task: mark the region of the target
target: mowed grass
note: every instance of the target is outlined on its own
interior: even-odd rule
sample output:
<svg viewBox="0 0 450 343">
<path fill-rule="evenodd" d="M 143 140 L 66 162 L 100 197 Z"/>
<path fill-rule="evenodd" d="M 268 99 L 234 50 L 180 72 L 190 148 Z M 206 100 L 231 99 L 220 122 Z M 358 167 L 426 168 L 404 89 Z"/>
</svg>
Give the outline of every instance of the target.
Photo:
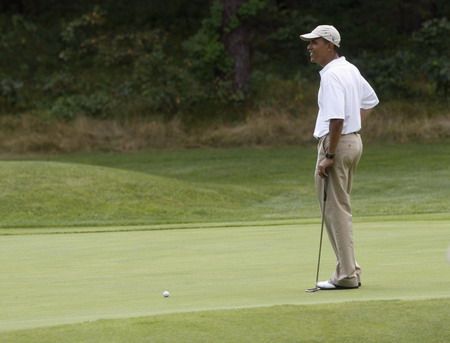
<svg viewBox="0 0 450 343">
<path fill-rule="evenodd" d="M 2 310 L 0 314 L 0 331 L 14 331 L 0 333 L 0 341 L 49 342 L 58 337 L 63 341 L 109 342 L 117 332 L 116 342 L 128 336 L 127 342 L 187 342 L 206 341 L 217 335 L 215 342 L 269 342 L 272 337 L 279 337 L 280 341 L 297 341 L 306 323 L 316 328 L 318 338 L 329 337 L 332 327 L 339 327 L 335 341 L 349 338 L 356 326 L 354 341 L 363 334 L 373 335 L 372 342 L 381 333 L 393 335 L 403 342 L 425 337 L 427 342 L 444 342 L 449 315 L 450 293 L 450 267 L 446 261 L 449 220 L 412 221 L 405 218 L 401 221 L 361 222 L 356 225 L 357 257 L 364 270 L 362 288 L 349 291 L 306 293 L 305 289 L 314 286 L 319 224 L 265 226 L 89 233 L 22 235 L 3 236 L 0 256 L 2 280 L 0 291 L 2 295 Z M 321 278 L 326 279 L 333 269 L 334 261 L 329 244 L 325 242 Z M 230 312 L 198 313 L 158 317 L 165 313 L 177 313 L 234 309 Z M 308 329 L 305 341 L 315 341 L 314 330 Z M 416 337 L 411 329 L 419 325 L 423 328 L 421 335 Z M 335 321 L 340 312 L 345 320 L 341 328 Z M 284 324 L 277 316 L 282 313 L 291 318 Z M 266 327 L 260 321 L 267 322 L 271 312 L 274 323 Z M 242 336 L 234 330 L 244 326 L 247 336 Z M 166 289 L 172 294 L 168 299 L 161 295 Z M 71 323 L 75 324 L 62 327 L 38 328 Z M 208 329 L 213 317 L 220 321 Z M 420 302 L 425 299 L 440 299 L 434 302 Z M 154 323 L 164 323 L 162 327 L 156 329 Z M 383 302 L 395 299 L 407 302 Z M 372 305 L 366 301 L 382 301 Z M 19 329 L 36 328 L 26 332 Z M 302 307 L 315 304 L 321 307 Z M 108 318 L 113 321 L 95 321 Z M 333 314 L 328 318 L 328 308 Z"/>
<path fill-rule="evenodd" d="M 28 162 L 3 162 L 0 172 L 2 190 L 0 198 L 5 205 L 0 210 L 3 219 L 1 227 L 31 227 L 140 224 L 147 223 L 186 222 L 210 216 L 222 217 L 242 204 L 237 202 L 228 210 L 227 205 L 231 203 L 231 192 L 221 193 L 217 190 L 206 189 L 175 179 L 115 169 L 65 163 L 30 161 Z"/>
<path fill-rule="evenodd" d="M 9 158 L 0 163 L 2 208 L 0 267 L 1 281 L 0 342 L 273 342 L 356 341 L 383 342 L 445 342 L 449 340 L 447 326 L 450 289 L 450 266 L 447 262 L 450 187 L 448 175 L 449 147 L 444 145 L 367 146 L 354 186 L 355 237 L 358 261 L 364 267 L 363 288 L 353 291 L 304 293 L 314 283 L 320 223 L 320 217 L 312 183 L 315 155 L 314 147 L 259 149 L 169 151 L 133 154 L 90 154 L 21 160 Z M 331 250 L 325 238 L 321 278 L 328 278 L 334 265 Z M 168 299 L 161 297 L 164 290 L 172 292 Z"/>
<path fill-rule="evenodd" d="M 312 218 L 320 216 L 314 191 L 313 177 L 316 154 L 314 146 L 296 148 L 164 151 L 130 154 L 96 154 L 68 155 L 46 158 L 22 160 L 4 159 L 0 164 L 0 199 L 3 205 L 0 209 L 1 227 L 102 226 L 153 224 L 230 222 Z M 354 217 L 436 213 L 449 213 L 450 182 L 448 175 L 448 167 L 450 160 L 450 149 L 447 144 L 437 145 L 367 146 L 356 176 L 353 193 Z"/>
<path fill-rule="evenodd" d="M 371 343 L 388 342 L 411 342 L 415 343 L 430 342 L 447 343 L 450 339 L 448 324 L 448 310 L 450 300 L 437 300 L 407 301 L 353 302 L 342 304 L 310 305 L 292 305 L 245 309 L 183 313 L 116 320 L 104 320 L 80 324 L 21 331 L 1 334 L 2 342 L 37 342 L 41 343 L 66 342 L 114 342 L 165 342 L 169 343 L 178 342 L 206 343 L 215 342 L 281 343 L 304 342 L 367 342 Z"/>
</svg>

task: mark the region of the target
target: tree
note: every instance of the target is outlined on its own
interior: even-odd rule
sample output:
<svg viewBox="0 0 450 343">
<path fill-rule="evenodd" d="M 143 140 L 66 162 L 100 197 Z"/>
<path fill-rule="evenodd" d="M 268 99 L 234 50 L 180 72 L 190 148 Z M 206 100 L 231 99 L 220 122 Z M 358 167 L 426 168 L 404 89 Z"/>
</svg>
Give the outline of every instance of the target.
<svg viewBox="0 0 450 343">
<path fill-rule="evenodd" d="M 258 34 L 255 24 L 258 23 L 258 16 L 260 12 L 270 6 L 270 0 L 214 0 L 211 5 L 210 15 L 203 20 L 201 28 L 183 45 L 189 54 L 189 65 L 201 82 L 210 84 L 211 95 L 217 98 L 228 101 L 242 100 L 249 89 L 251 70 L 251 54 L 252 46 L 249 39 L 250 35 L 254 36 Z"/>
<path fill-rule="evenodd" d="M 245 92 L 248 88 L 250 77 L 251 68 L 250 63 L 250 49 L 248 39 L 248 29 L 245 24 L 239 18 L 238 11 L 247 0 L 220 0 L 223 6 L 222 27 L 223 33 L 222 40 L 227 51 L 233 62 L 233 84 L 234 88 L 241 90 Z"/>
</svg>

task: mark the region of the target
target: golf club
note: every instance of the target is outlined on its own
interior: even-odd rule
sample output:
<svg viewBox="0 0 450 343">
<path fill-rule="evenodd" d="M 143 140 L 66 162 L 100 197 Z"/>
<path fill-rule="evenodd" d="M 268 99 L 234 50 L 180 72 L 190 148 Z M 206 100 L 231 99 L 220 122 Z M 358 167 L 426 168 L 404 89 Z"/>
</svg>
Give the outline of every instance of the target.
<svg viewBox="0 0 450 343">
<path fill-rule="evenodd" d="M 324 193 L 323 197 L 322 216 L 321 226 L 320 239 L 319 246 L 318 259 L 316 276 L 316 280 L 315 284 L 317 285 L 319 276 L 320 265 L 323 234 L 324 222 L 325 206 L 327 198 L 328 178 L 326 178 L 324 182 Z M 316 286 L 315 288 L 311 288 L 306 290 L 306 292 L 315 292 L 319 290 L 320 290 L 320 288 Z"/>
</svg>

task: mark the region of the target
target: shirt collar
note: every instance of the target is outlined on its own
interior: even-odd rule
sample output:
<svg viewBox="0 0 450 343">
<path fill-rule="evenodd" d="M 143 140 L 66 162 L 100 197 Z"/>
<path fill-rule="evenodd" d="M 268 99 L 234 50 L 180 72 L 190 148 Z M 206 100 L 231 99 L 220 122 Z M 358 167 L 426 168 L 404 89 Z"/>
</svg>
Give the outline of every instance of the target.
<svg viewBox="0 0 450 343">
<path fill-rule="evenodd" d="M 327 64 L 324 68 L 319 71 L 319 72 L 321 76 L 328 70 L 334 66 L 338 65 L 342 65 L 342 64 L 346 63 L 346 60 L 344 56 L 342 56 L 338 58 L 333 60 Z"/>
</svg>

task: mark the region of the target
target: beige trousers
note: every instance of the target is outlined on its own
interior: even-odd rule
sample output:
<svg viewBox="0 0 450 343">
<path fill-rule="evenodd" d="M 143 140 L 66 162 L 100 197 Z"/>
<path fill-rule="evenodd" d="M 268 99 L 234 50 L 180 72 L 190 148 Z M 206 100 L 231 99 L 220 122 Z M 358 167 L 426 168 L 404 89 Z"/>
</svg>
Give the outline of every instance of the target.
<svg viewBox="0 0 450 343">
<path fill-rule="evenodd" d="M 360 281 L 361 268 L 357 263 L 355 259 L 353 240 L 351 200 L 350 197 L 352 186 L 353 178 L 355 174 L 356 168 L 361 156 L 363 147 L 360 135 L 354 133 L 341 136 L 336 152 L 333 165 L 328 171 L 328 175 L 327 197 L 324 216 L 329 239 L 335 253 L 337 261 L 335 270 L 331 277 L 331 281 L 338 285 L 346 287 L 352 287 L 357 286 Z M 316 190 L 321 209 L 323 209 L 323 198 L 325 182 L 321 177 L 317 175 L 318 164 L 324 159 L 328 146 L 328 135 L 319 139 L 318 150 L 318 157 L 315 172 L 315 178 Z"/>
</svg>

